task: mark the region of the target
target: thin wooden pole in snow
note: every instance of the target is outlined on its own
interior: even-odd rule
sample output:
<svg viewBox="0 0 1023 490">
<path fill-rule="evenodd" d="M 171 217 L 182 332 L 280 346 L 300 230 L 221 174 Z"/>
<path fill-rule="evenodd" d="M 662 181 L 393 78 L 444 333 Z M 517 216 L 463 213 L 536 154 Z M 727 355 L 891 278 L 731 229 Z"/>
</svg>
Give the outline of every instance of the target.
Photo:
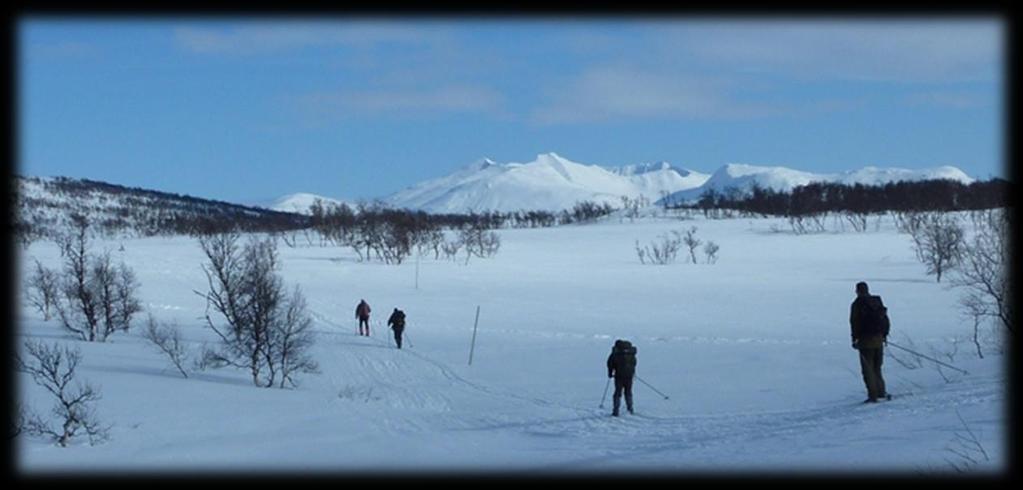
<svg viewBox="0 0 1023 490">
<path fill-rule="evenodd" d="M 479 304 L 477 307 L 473 333 L 471 347 L 469 357 L 468 365 L 471 366 L 473 355 L 478 322 L 480 309 Z"/>
</svg>

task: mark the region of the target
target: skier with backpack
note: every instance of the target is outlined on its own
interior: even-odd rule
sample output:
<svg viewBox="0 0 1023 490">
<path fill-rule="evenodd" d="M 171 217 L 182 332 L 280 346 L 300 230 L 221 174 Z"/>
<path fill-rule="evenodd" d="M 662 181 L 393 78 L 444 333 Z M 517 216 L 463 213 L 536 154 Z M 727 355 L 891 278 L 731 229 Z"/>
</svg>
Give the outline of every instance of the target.
<svg viewBox="0 0 1023 490">
<path fill-rule="evenodd" d="M 394 332 L 394 336 L 398 349 L 401 349 L 402 343 L 402 336 L 405 326 L 405 313 L 397 308 L 394 308 L 394 310 L 389 318 L 387 323 Z"/>
<path fill-rule="evenodd" d="M 613 416 L 619 416 L 620 401 L 624 391 L 627 410 L 630 414 L 634 413 L 633 408 L 632 384 L 635 373 L 637 349 L 628 340 L 617 339 L 607 360 L 608 378 L 614 378 L 615 386 L 613 397 Z"/>
<path fill-rule="evenodd" d="M 355 311 L 355 315 L 359 322 L 359 335 L 370 336 L 370 325 L 369 320 L 371 309 L 367 302 L 362 298 Z"/>
<path fill-rule="evenodd" d="M 881 399 L 892 399 L 886 390 L 881 370 L 884 352 L 890 328 L 890 323 L 887 313 L 887 309 L 879 296 L 870 294 L 867 283 L 859 281 L 855 288 L 857 296 L 851 306 L 850 319 L 852 343 L 852 347 L 859 351 L 861 370 L 869 397 L 863 403 L 875 403 Z"/>
</svg>

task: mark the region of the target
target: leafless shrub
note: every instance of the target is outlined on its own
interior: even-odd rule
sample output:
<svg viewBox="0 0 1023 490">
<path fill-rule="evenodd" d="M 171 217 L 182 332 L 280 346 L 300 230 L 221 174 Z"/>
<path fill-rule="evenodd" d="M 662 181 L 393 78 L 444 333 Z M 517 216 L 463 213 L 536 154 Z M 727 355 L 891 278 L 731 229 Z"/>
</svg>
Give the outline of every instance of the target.
<svg viewBox="0 0 1023 490">
<path fill-rule="evenodd" d="M 712 241 L 708 241 L 704 247 L 704 252 L 706 256 L 707 263 L 714 264 L 718 259 L 717 254 L 719 247 L 716 243 Z"/>
<path fill-rule="evenodd" d="M 466 264 L 468 264 L 470 258 L 474 255 L 481 258 L 486 258 L 495 255 L 499 249 L 500 245 L 500 237 L 496 232 L 487 230 L 479 222 L 474 222 L 460 229 L 459 240 L 464 246 L 466 253 Z"/>
<path fill-rule="evenodd" d="M 846 211 L 848 212 L 841 213 L 845 220 L 852 226 L 855 231 L 860 232 L 866 231 L 868 223 L 868 214 L 860 212 Z"/>
<path fill-rule="evenodd" d="M 113 266 L 109 252 L 94 256 L 88 251 L 88 222 L 83 218 L 75 218 L 73 232 L 58 239 L 64 263 L 63 274 L 60 278 L 58 292 L 54 306 L 63 327 L 88 341 L 105 341 L 108 336 L 119 330 L 129 331 L 132 317 L 143 309 L 135 294 L 139 286 L 133 271 L 123 263 Z"/>
<path fill-rule="evenodd" d="M 956 217 L 949 213 L 934 213 L 928 215 L 912 235 L 914 242 L 914 248 L 918 258 L 927 268 L 927 274 L 935 274 L 939 283 L 943 273 L 952 268 L 960 261 L 964 232 Z"/>
<path fill-rule="evenodd" d="M 416 244 L 417 244 L 419 254 L 422 255 L 426 252 L 432 250 L 434 253 L 434 259 L 439 259 L 442 246 L 444 243 L 444 233 L 438 228 L 430 228 L 417 234 Z"/>
<path fill-rule="evenodd" d="M 283 305 L 283 319 L 275 327 L 275 333 L 271 350 L 277 358 L 281 378 L 279 387 L 284 388 L 286 382 L 292 386 L 298 386 L 293 377 L 293 373 L 315 373 L 319 371 L 318 365 L 308 352 L 316 339 L 312 331 L 312 321 L 307 311 L 306 301 L 297 284 L 291 295 L 285 298 Z"/>
<path fill-rule="evenodd" d="M 276 274 L 278 259 L 275 241 L 253 238 L 241 248 L 238 243 L 240 237 L 235 233 L 200 236 L 200 245 L 209 262 L 201 265 L 208 279 L 209 291 L 205 293 L 195 292 L 207 300 L 206 324 L 221 338 L 220 349 L 204 349 L 200 363 L 202 367 L 215 367 L 232 366 L 248 370 L 255 386 L 272 387 L 280 374 L 280 388 L 286 383 L 295 384 L 291 374 L 295 372 L 315 372 L 317 366 L 308 355 L 308 348 L 312 343 L 311 321 L 306 310 L 304 299 L 297 287 L 291 295 L 285 293 L 282 279 Z M 217 324 L 210 315 L 211 308 L 223 318 L 225 324 Z"/>
<path fill-rule="evenodd" d="M 686 229 L 684 236 L 680 240 L 689 248 L 690 258 L 693 264 L 697 263 L 695 252 L 696 248 L 704 242 L 694 237 L 697 230 L 698 229 L 694 226 L 687 230 Z"/>
<path fill-rule="evenodd" d="M 671 235 L 663 235 L 659 237 L 660 241 L 651 242 L 650 246 L 641 247 L 636 240 L 636 250 L 640 260 L 644 264 L 648 263 L 656 265 L 666 265 L 674 262 L 681 245 L 681 239 L 678 233 L 676 231 Z"/>
<path fill-rule="evenodd" d="M 95 415 L 92 404 L 101 398 L 99 391 L 87 383 L 83 384 L 74 381 L 76 368 L 81 360 L 81 354 L 79 350 L 57 345 L 48 346 L 40 342 L 26 341 L 23 346 L 31 358 L 27 362 L 18 354 L 15 359 L 17 370 L 30 375 L 35 383 L 50 393 L 57 399 L 51 413 L 57 417 L 58 428 L 53 428 L 48 420 L 34 413 L 30 413 L 24 427 L 25 432 L 31 435 L 51 438 L 62 447 L 66 447 L 73 438 L 84 433 L 93 445 L 109 438 L 109 428 L 100 424 Z"/>
<path fill-rule="evenodd" d="M 956 473 L 966 473 L 973 470 L 982 463 L 989 462 L 990 458 L 976 434 L 969 427 L 957 408 L 955 412 L 963 427 L 963 431 L 957 431 L 953 438 L 944 449 L 952 456 L 946 457 L 946 461 Z"/>
<path fill-rule="evenodd" d="M 925 221 L 927 213 L 909 211 L 903 212 L 896 211 L 892 213 L 897 231 L 915 236 Z"/>
<path fill-rule="evenodd" d="M 988 305 L 980 295 L 975 292 L 969 292 L 959 299 L 961 306 L 962 304 L 964 316 L 968 317 L 972 324 L 971 340 L 974 345 L 978 358 L 984 359 L 981 334 L 983 329 L 990 317 Z"/>
<path fill-rule="evenodd" d="M 169 358 L 179 372 L 186 378 L 188 378 L 188 374 L 184 367 L 189 355 L 187 348 L 184 343 L 179 330 L 175 325 L 165 325 L 158 323 L 152 315 L 149 315 L 146 328 L 143 333 L 143 337 L 155 346 Z"/>
<path fill-rule="evenodd" d="M 26 296 L 29 301 L 38 311 L 44 315 L 44 320 L 49 321 L 51 317 L 51 309 L 55 307 L 60 287 L 60 282 L 56 273 L 52 270 L 43 266 L 38 260 L 34 260 L 35 267 L 32 274 L 28 280 L 26 292 Z"/>
<path fill-rule="evenodd" d="M 1009 242 L 1009 235 L 1011 231 L 1011 212 L 1007 209 L 993 209 L 972 213 L 970 217 L 973 225 L 973 236 L 960 247 L 959 264 L 952 278 L 952 284 L 967 291 L 960 301 L 969 313 L 993 319 L 1005 328 L 1010 334 L 1014 333 L 1013 296 L 1014 284 L 1007 268 L 1011 262 L 1012 247 Z"/>
<path fill-rule="evenodd" d="M 816 214 L 794 215 L 788 216 L 788 221 L 793 232 L 798 235 L 813 233 L 823 233 L 826 229 L 826 220 L 827 218 L 825 213 L 814 213 Z"/>
<path fill-rule="evenodd" d="M 442 251 L 447 259 L 454 260 L 462 246 L 462 242 L 456 238 L 455 240 L 447 241 L 442 242 L 440 246 Z"/>
<path fill-rule="evenodd" d="M 636 198 L 631 198 L 628 196 L 621 196 L 622 206 L 623 211 L 622 216 L 630 219 L 630 222 L 635 220 L 635 218 L 640 217 L 643 208 L 649 205 L 649 199 L 643 196 L 640 196 Z"/>
</svg>

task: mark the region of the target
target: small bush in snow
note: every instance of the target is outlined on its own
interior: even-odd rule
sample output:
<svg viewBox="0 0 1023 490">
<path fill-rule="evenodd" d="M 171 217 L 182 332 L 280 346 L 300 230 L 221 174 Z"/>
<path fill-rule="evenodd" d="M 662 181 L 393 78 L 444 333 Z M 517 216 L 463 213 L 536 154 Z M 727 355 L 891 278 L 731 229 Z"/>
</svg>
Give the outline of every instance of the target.
<svg viewBox="0 0 1023 490">
<path fill-rule="evenodd" d="M 490 257 L 496 254 L 500 247 L 500 237 L 496 232 L 488 230 L 476 221 L 460 229 L 459 242 L 463 244 L 466 252 L 466 264 L 468 264 L 470 258 L 474 255 L 481 258 L 485 258 Z"/>
<path fill-rule="evenodd" d="M 139 285 L 132 269 L 122 263 L 115 267 L 108 252 L 94 257 L 88 249 L 88 222 L 81 216 L 75 218 L 72 232 L 63 236 L 58 240 L 64 261 L 63 275 L 59 278 L 56 297 L 53 304 L 63 327 L 88 341 L 105 341 L 109 335 L 119 330 L 129 330 L 133 316 L 142 310 L 141 304 L 135 295 Z M 40 282 L 43 277 L 54 273 L 43 268 L 38 274 Z"/>
<path fill-rule="evenodd" d="M 457 254 L 461 248 L 462 244 L 461 240 L 455 239 L 456 240 L 442 242 L 440 246 L 442 251 L 447 259 L 454 260 L 456 259 Z"/>
<path fill-rule="evenodd" d="M 957 431 L 952 440 L 944 449 L 952 456 L 945 459 L 951 468 L 958 473 L 968 473 L 980 465 L 990 461 L 990 457 L 977 436 L 970 428 L 957 409 L 955 411 L 963 427 L 963 431 Z"/>
<path fill-rule="evenodd" d="M 936 274 L 937 282 L 941 281 L 942 274 L 956 265 L 960 260 L 964 234 L 963 230 L 955 216 L 944 213 L 936 213 L 928 216 L 923 224 L 912 235 L 915 250 L 920 261 L 927 266 L 927 274 Z"/>
<path fill-rule="evenodd" d="M 272 239 L 252 239 L 241 248 L 237 232 L 200 236 L 200 245 L 209 262 L 201 265 L 208 279 L 209 291 L 205 293 L 195 292 L 207 300 L 206 324 L 221 338 L 220 349 L 205 350 L 200 365 L 207 367 L 232 366 L 249 370 L 255 386 L 272 387 L 279 379 L 279 387 L 284 389 L 285 383 L 296 384 L 292 377 L 295 372 L 318 372 L 318 366 L 308 353 L 313 342 L 312 321 L 307 312 L 305 300 L 298 287 L 289 295 L 284 289 L 283 281 L 277 273 L 278 263 L 276 244 Z M 216 323 L 209 313 L 210 308 L 220 315 L 225 323 Z"/>
<path fill-rule="evenodd" d="M 960 302 L 972 316 L 989 318 L 1003 327 L 1010 334 L 1014 333 L 1013 291 L 1015 286 L 1008 270 L 1012 257 L 1012 248 L 1009 239 L 1012 228 L 1011 215 L 1008 209 L 993 209 L 971 213 L 970 218 L 973 228 L 973 237 L 969 240 L 963 240 L 958 249 L 958 266 L 952 277 L 952 284 L 966 292 Z"/>
<path fill-rule="evenodd" d="M 695 252 L 696 248 L 703 242 L 695 237 L 696 230 L 698 229 L 694 226 L 685 232 L 685 236 L 681 238 L 682 241 L 689 249 L 691 261 L 695 264 L 697 262 Z"/>
<path fill-rule="evenodd" d="M 49 437 L 62 447 L 66 447 L 74 437 L 84 434 L 88 436 L 91 444 L 96 444 L 108 438 L 110 429 L 101 425 L 95 416 L 92 404 L 101 398 L 99 391 L 87 383 L 83 385 L 74 381 L 76 368 L 81 360 L 81 351 L 57 345 L 48 346 L 40 342 L 26 341 L 24 346 L 30 358 L 27 362 L 18 354 L 15 359 L 17 371 L 30 374 L 35 383 L 44 388 L 57 399 L 52 411 L 57 418 L 57 428 L 53 427 L 46 419 L 34 413 L 30 413 L 24 424 L 24 431 L 31 435 Z"/>
<path fill-rule="evenodd" d="M 711 264 L 716 263 L 718 258 L 716 254 L 718 253 L 719 247 L 716 243 L 712 241 L 708 241 L 704 247 L 704 252 L 706 256 L 707 262 Z"/>
<path fill-rule="evenodd" d="M 169 358 L 179 372 L 187 379 L 188 375 L 184 367 L 188 357 L 188 351 L 183 341 L 179 330 L 176 326 L 159 324 L 153 316 L 149 315 L 146 328 L 143 333 L 143 337 L 155 346 Z"/>
<path fill-rule="evenodd" d="M 671 236 L 667 235 L 662 235 L 659 242 L 655 241 L 648 246 L 641 247 L 637 239 L 635 246 L 638 256 L 642 264 L 666 265 L 674 262 L 681 245 L 681 238 L 677 232 L 673 232 Z"/>
<path fill-rule="evenodd" d="M 35 267 L 32 274 L 29 278 L 26 291 L 26 296 L 29 301 L 38 311 L 44 315 L 44 320 L 49 321 L 51 317 L 51 310 L 55 305 L 57 300 L 59 289 L 59 279 L 56 273 L 52 270 L 45 267 L 37 260 L 35 260 Z"/>
</svg>

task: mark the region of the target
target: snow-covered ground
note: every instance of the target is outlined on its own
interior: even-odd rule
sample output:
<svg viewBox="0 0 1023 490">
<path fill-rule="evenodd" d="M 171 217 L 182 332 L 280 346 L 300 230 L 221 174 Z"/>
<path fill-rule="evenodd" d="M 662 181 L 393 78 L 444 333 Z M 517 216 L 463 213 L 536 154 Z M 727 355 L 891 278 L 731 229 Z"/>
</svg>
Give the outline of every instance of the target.
<svg viewBox="0 0 1023 490">
<path fill-rule="evenodd" d="M 848 315 L 856 281 L 865 280 L 890 308 L 893 342 L 911 342 L 926 354 L 951 350 L 950 338 L 967 334 L 973 325 L 957 310 L 957 292 L 935 282 L 915 259 L 909 239 L 884 222 L 880 230 L 793 236 L 782 219 L 680 220 L 653 218 L 543 229 L 500 230 L 502 246 L 495 258 L 451 261 L 426 257 L 397 266 L 358 262 L 350 248 L 279 246 L 286 285 L 300 284 L 314 318 L 317 341 L 313 351 L 322 373 L 300 375 L 298 389 L 254 388 L 245 372 L 228 369 L 194 372 L 186 380 L 140 334 L 143 315 L 131 333 L 116 334 L 106 343 L 78 342 L 21 301 L 18 337 L 79 346 L 84 357 L 77 376 L 101 388 L 97 417 L 112 425 L 110 441 L 92 447 L 83 441 L 65 449 L 38 438 L 18 437 L 16 469 L 30 475 L 69 471 L 133 472 L 166 471 L 357 473 L 399 475 L 403 472 L 519 472 L 531 475 L 621 472 L 797 475 L 831 473 L 877 476 L 951 472 L 957 436 L 972 431 L 988 454 L 976 470 L 995 473 L 1007 470 L 1006 356 L 992 353 L 980 359 L 963 343 L 951 362 L 970 373 L 940 372 L 930 362 L 911 370 L 887 356 L 884 371 L 894 401 L 867 406 L 856 351 L 850 348 Z M 176 237 L 97 242 L 93 250 L 108 249 L 136 270 L 146 311 L 180 327 L 194 352 L 215 338 L 202 322 L 205 303 L 193 290 L 206 291 L 201 252 L 195 239 Z M 610 418 L 610 392 L 599 408 L 606 384 L 605 360 L 615 338 L 630 339 L 638 348 L 636 414 Z M 674 265 L 640 265 L 634 246 L 695 225 L 698 237 L 721 245 L 717 264 L 686 264 L 684 250 Z M 19 376 L 20 402 L 40 413 L 47 413 L 53 399 L 23 374 Z M 407 348 L 397 350 L 382 323 L 394 306 L 408 313 Z M 60 255 L 52 243 L 36 243 L 20 254 L 19 265 L 27 272 L 34 257 L 56 268 Z M 357 336 L 353 309 L 362 297 L 374 308 L 372 337 Z M 467 361 L 477 305 L 481 309 L 472 366 Z"/>
</svg>

